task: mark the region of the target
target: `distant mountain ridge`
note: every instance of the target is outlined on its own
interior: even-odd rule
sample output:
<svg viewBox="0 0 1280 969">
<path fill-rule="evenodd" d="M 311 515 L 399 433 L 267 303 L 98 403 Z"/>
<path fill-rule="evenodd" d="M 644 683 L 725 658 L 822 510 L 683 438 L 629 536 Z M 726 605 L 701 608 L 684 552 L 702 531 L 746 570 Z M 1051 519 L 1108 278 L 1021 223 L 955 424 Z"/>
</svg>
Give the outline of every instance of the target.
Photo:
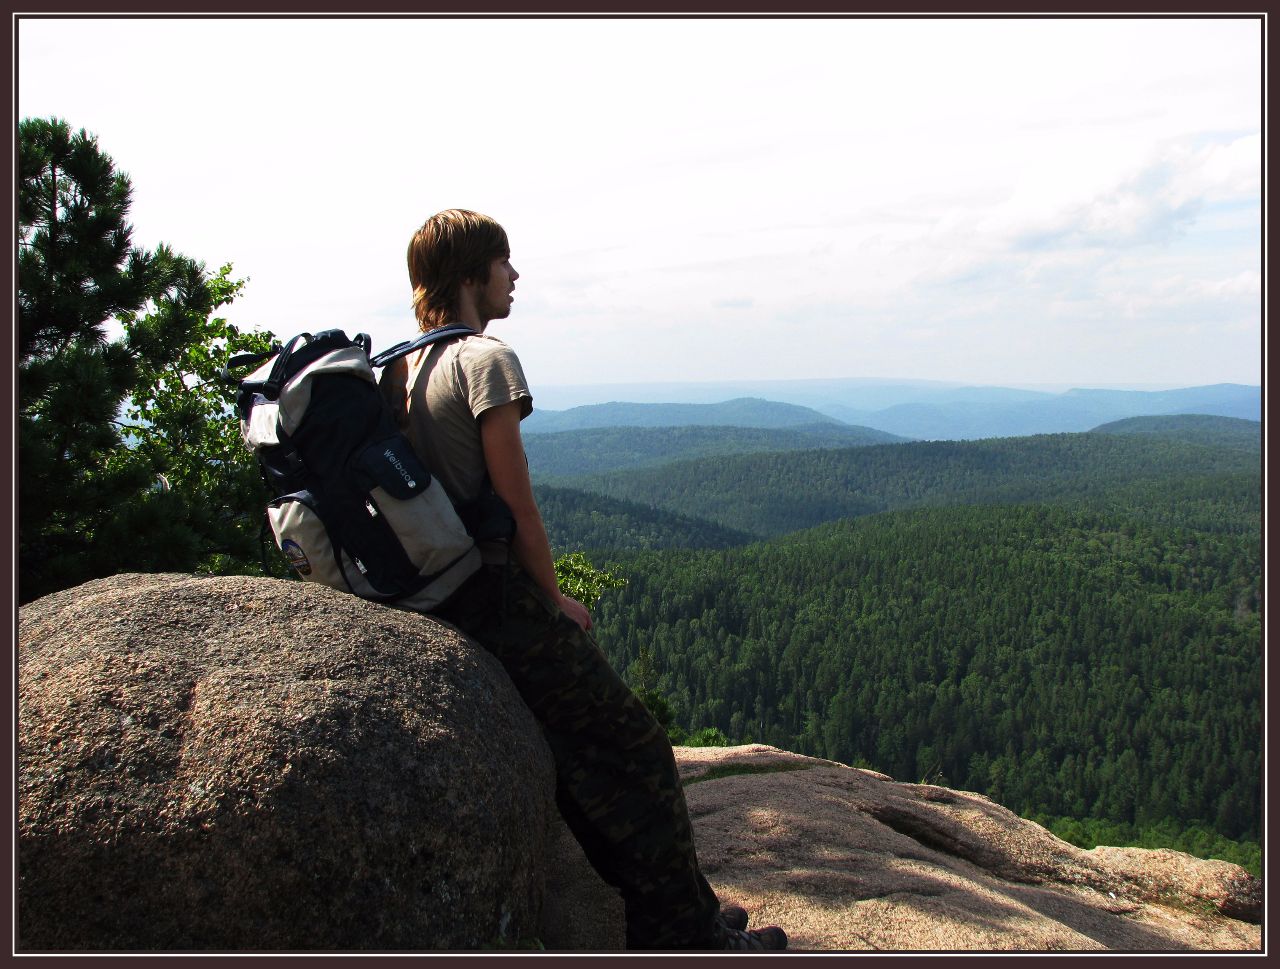
<svg viewBox="0 0 1280 969">
<path fill-rule="evenodd" d="M 1196 414 L 1260 421 L 1262 405 L 1261 386 L 1224 384 L 1155 391 L 1076 388 L 1057 393 L 1021 388 L 981 387 L 924 382 L 814 381 L 759 382 L 753 395 L 714 403 L 684 403 L 677 399 L 681 393 L 703 400 L 715 388 L 738 391 L 749 388 L 744 383 L 703 385 L 657 385 L 670 395 L 668 403 L 613 403 L 584 405 L 564 411 L 536 410 L 525 423 L 525 433 L 541 433 L 590 427 L 720 425 L 778 428 L 834 421 L 881 431 L 903 438 L 930 440 L 957 440 L 1087 431 L 1100 425 L 1129 417 Z M 642 386 L 623 388 L 644 395 Z"/>
<path fill-rule="evenodd" d="M 530 468 L 537 479 L 648 467 L 678 460 L 767 452 L 778 452 L 820 448 L 842 448 L 901 442 L 906 440 L 882 431 L 834 423 L 781 428 L 768 428 L 694 425 L 669 427 L 606 427 L 525 435 L 524 444 Z"/>
<path fill-rule="evenodd" d="M 635 427 L 722 426 L 762 428 L 780 428 L 822 424 L 840 424 L 839 420 L 807 407 L 754 398 L 739 398 L 711 404 L 613 402 L 572 408 L 566 411 L 534 411 L 522 424 L 524 434 L 533 434 L 606 427 Z"/>
<path fill-rule="evenodd" d="M 1001 399 L 996 395 L 968 388 L 969 393 L 950 391 L 934 395 L 929 400 L 897 404 L 875 412 L 858 411 L 847 408 L 829 408 L 827 412 L 846 420 L 907 437 L 930 440 L 972 439 L 1086 431 L 1101 424 L 1130 417 L 1181 414 L 1199 414 L 1259 421 L 1261 414 L 1261 388 L 1228 384 L 1163 391 L 1131 391 L 1076 389 L 1053 395 L 1024 392 Z"/>
</svg>

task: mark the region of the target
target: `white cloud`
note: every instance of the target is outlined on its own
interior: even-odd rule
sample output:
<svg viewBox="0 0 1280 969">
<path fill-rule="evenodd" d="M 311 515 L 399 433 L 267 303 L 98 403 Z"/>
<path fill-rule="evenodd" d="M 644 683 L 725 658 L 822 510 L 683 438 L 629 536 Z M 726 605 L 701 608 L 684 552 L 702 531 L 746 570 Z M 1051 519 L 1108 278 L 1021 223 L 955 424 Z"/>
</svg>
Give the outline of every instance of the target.
<svg viewBox="0 0 1280 969">
<path fill-rule="evenodd" d="M 1180 150 L 1182 164 L 1177 166 L 1175 175 L 1171 180 L 1171 194 L 1175 202 L 1196 198 L 1208 202 L 1232 201 L 1243 199 L 1258 200 L 1261 190 L 1261 175 L 1263 148 L 1261 134 L 1253 133 L 1227 142 L 1211 143 L 1195 151 Z"/>
<path fill-rule="evenodd" d="M 1209 281 L 1198 281 L 1192 284 L 1190 294 L 1212 298 L 1233 298 L 1240 297 L 1254 299 L 1259 299 L 1262 294 L 1262 278 L 1260 273 L 1255 271 L 1246 271 L 1229 278 Z"/>
</svg>

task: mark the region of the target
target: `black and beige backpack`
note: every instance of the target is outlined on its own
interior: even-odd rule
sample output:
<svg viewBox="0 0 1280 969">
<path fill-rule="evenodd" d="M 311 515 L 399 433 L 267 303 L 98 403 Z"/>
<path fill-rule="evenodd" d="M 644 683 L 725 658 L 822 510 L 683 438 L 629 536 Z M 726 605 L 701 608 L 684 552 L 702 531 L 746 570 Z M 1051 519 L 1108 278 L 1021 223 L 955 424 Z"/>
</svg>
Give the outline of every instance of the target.
<svg viewBox="0 0 1280 969">
<path fill-rule="evenodd" d="M 439 481 L 434 479 L 398 427 L 379 390 L 374 369 L 431 344 L 473 332 L 464 326 L 453 326 L 430 332 L 371 357 L 369 336 L 361 334 L 350 340 L 340 329 L 299 335 L 266 353 L 239 356 L 229 361 L 222 375 L 235 384 L 229 370 L 261 362 L 257 370 L 240 380 L 237 404 L 242 438 L 255 455 L 272 495 L 265 512 L 276 543 L 298 576 L 366 598 L 422 611 L 438 605 L 480 567 L 480 552 Z"/>
</svg>

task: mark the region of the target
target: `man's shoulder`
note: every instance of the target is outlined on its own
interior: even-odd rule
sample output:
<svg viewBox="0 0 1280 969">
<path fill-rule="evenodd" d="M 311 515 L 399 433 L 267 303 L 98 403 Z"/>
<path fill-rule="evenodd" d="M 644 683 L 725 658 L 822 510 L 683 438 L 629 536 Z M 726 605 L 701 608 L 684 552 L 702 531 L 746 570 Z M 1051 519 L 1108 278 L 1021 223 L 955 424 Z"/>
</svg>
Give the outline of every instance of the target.
<svg viewBox="0 0 1280 969">
<path fill-rule="evenodd" d="M 495 337 L 477 333 L 467 335 L 454 343 L 455 354 L 449 366 L 457 385 L 464 388 L 473 415 L 477 417 L 485 410 L 523 398 L 527 402 L 521 415 L 523 419 L 531 410 L 531 393 L 520 362 L 513 350 L 503 341 Z"/>
<path fill-rule="evenodd" d="M 459 359 L 468 362 L 493 359 L 499 357 L 515 359 L 516 355 L 514 349 L 501 339 L 484 333 L 475 333 L 466 335 L 453 342 L 454 353 Z"/>
<path fill-rule="evenodd" d="M 472 331 L 450 341 L 446 344 L 458 351 L 465 351 L 469 353 L 484 352 L 493 352 L 498 349 L 503 348 L 511 349 L 507 343 L 495 336 L 477 331 Z"/>
</svg>

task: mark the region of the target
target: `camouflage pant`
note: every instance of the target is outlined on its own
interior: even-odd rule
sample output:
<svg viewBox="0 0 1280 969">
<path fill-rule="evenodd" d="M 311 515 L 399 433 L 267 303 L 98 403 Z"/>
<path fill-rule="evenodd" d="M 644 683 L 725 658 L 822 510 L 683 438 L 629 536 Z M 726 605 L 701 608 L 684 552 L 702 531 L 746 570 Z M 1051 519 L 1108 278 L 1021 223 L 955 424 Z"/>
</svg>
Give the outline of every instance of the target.
<svg viewBox="0 0 1280 969">
<path fill-rule="evenodd" d="M 625 904 L 628 949 L 717 948 L 723 930 L 718 920 L 719 902 L 698 867 L 690 822 L 671 747 L 663 729 L 615 672 L 592 637 L 566 616 L 521 568 L 513 564 L 504 566 L 485 566 L 435 613 L 478 641 L 500 661 L 541 726 L 556 763 L 558 808 L 601 878 L 619 890 Z"/>
</svg>

